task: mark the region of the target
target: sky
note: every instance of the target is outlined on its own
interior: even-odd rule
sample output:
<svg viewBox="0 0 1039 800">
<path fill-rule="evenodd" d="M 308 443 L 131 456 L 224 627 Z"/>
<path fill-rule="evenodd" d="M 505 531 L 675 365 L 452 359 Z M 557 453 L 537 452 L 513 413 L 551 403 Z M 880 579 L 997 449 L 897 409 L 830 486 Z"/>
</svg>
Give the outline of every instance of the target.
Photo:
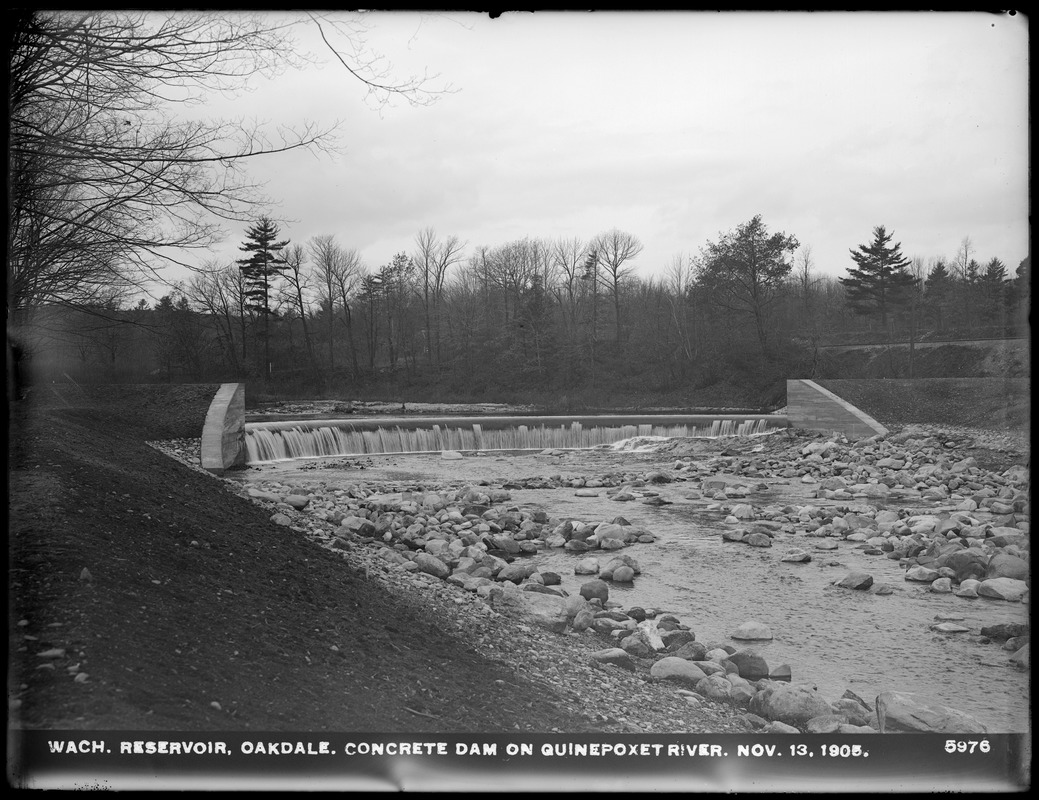
<svg viewBox="0 0 1039 800">
<path fill-rule="evenodd" d="M 304 244 L 311 236 L 332 234 L 374 270 L 415 247 L 415 236 L 426 227 L 466 242 L 465 254 L 524 238 L 592 237 L 614 227 L 638 237 L 644 248 L 633 264 L 637 275 L 651 279 L 760 213 L 769 231 L 796 236 L 817 274 L 840 276 L 853 264 L 848 251 L 870 241 L 875 227 L 883 224 L 908 258 L 953 258 L 967 236 L 974 256 L 982 265 L 995 256 L 1013 273 L 1029 248 L 1028 27 L 1022 15 L 934 12 L 890 13 L 599 12 L 509 13 L 494 19 L 479 13 L 374 12 L 364 15 L 367 45 L 398 80 L 428 72 L 432 89 L 446 89 L 431 105 L 413 106 L 400 99 L 381 109 L 365 101 L 363 87 L 331 59 L 312 26 L 296 29 L 297 43 L 321 62 L 270 80 L 254 79 L 243 96 L 215 100 L 210 108 L 227 117 L 261 118 L 274 125 L 341 122 L 336 153 L 294 152 L 254 161 L 249 171 L 278 203 L 268 209 L 287 239 Z M 224 244 L 190 258 L 228 263 L 239 257 L 245 229 L 231 226 Z"/>
</svg>

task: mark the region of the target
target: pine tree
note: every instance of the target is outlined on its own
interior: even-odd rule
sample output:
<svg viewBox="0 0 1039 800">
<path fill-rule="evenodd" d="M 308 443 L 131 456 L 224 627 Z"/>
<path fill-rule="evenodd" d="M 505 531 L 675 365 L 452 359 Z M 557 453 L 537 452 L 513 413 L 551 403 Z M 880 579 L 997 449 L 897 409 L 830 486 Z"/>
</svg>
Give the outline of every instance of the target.
<svg viewBox="0 0 1039 800">
<path fill-rule="evenodd" d="M 981 309 L 983 318 L 982 324 L 987 327 L 999 325 L 1002 329 L 1006 327 L 1010 297 L 1009 292 L 1010 285 L 1005 265 L 997 258 L 993 258 L 978 275 L 977 286 L 980 293 Z"/>
<path fill-rule="evenodd" d="M 924 304 L 927 315 L 933 319 L 938 330 L 943 332 L 946 322 L 946 312 L 951 305 L 954 293 L 954 282 L 944 262 L 939 260 L 931 270 L 926 279 L 924 286 Z"/>
<path fill-rule="evenodd" d="M 871 243 L 849 252 L 859 268 L 848 268 L 849 278 L 837 278 L 847 291 L 847 304 L 857 313 L 869 316 L 879 316 L 884 328 L 891 313 L 905 306 L 911 300 L 911 291 L 919 281 L 907 270 L 911 262 L 900 252 L 901 243 L 890 244 L 892 234 L 887 232 L 884 226 L 878 226 L 873 229 L 874 238 Z"/>
<path fill-rule="evenodd" d="M 261 216 L 255 225 L 247 229 L 246 234 L 247 238 L 240 248 L 244 252 L 251 253 L 251 257 L 237 261 L 246 285 L 247 308 L 262 314 L 264 322 L 263 328 L 265 361 L 264 373 L 269 379 L 271 368 L 269 341 L 270 298 L 273 283 L 287 266 L 287 262 L 279 254 L 289 244 L 289 240 L 277 241 L 280 229 L 269 217 Z"/>
</svg>

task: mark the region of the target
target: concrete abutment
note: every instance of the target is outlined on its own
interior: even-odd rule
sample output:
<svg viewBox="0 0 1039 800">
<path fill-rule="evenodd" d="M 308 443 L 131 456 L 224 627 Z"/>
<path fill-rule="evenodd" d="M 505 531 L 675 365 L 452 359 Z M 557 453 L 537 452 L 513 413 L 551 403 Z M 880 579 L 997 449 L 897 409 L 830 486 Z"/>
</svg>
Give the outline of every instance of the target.
<svg viewBox="0 0 1039 800">
<path fill-rule="evenodd" d="M 201 466 L 206 470 L 217 475 L 222 475 L 227 469 L 244 465 L 247 459 L 245 440 L 245 383 L 226 383 L 221 385 L 210 405 L 203 428 L 201 447 Z"/>
</svg>

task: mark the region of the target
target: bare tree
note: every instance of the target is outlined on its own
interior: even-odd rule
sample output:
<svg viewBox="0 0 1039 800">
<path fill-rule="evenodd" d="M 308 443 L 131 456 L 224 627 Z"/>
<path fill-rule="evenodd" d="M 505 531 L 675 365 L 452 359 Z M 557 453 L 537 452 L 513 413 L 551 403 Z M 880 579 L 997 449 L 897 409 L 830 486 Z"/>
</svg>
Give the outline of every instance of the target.
<svg viewBox="0 0 1039 800">
<path fill-rule="evenodd" d="M 802 245 L 794 263 L 794 278 L 801 304 L 801 309 L 806 326 L 812 322 L 812 303 L 814 291 L 819 279 L 813 274 L 814 262 L 812 258 L 812 250 L 810 245 Z"/>
<path fill-rule="evenodd" d="M 642 252 L 643 246 L 639 239 L 633 235 L 615 228 L 596 237 L 592 245 L 596 253 L 595 273 L 594 278 L 597 284 L 602 286 L 612 296 L 615 320 L 615 339 L 618 346 L 622 341 L 621 298 L 621 286 L 625 279 L 631 275 L 634 267 L 628 263 Z"/>
<path fill-rule="evenodd" d="M 356 249 L 345 249 L 337 243 L 333 234 L 314 237 L 308 242 L 309 253 L 314 263 L 315 278 L 319 286 L 323 301 L 327 304 L 328 364 L 330 372 L 335 366 L 335 333 L 337 300 L 343 315 L 343 323 L 346 329 L 351 362 L 355 376 L 359 370 L 353 332 L 351 302 L 364 272 L 362 261 Z"/>
<path fill-rule="evenodd" d="M 694 278 L 694 272 L 691 259 L 680 255 L 675 255 L 666 269 L 663 290 L 669 306 L 671 318 L 675 326 L 682 354 L 686 363 L 691 363 L 695 356 L 695 321 L 693 305 L 690 301 Z"/>
<path fill-rule="evenodd" d="M 953 273 L 959 283 L 958 288 L 963 307 L 963 315 L 962 322 L 969 327 L 972 316 L 971 311 L 971 298 L 973 285 L 977 277 L 977 263 L 974 258 L 975 249 L 969 236 L 965 236 L 962 240 L 952 263 Z"/>
<path fill-rule="evenodd" d="M 435 366 L 440 363 L 441 308 L 446 278 L 449 268 L 462 260 L 464 244 L 454 234 L 441 241 L 433 227 L 428 227 L 416 234 L 416 250 L 412 258 L 416 268 L 419 287 L 422 297 L 426 339 L 427 358 L 430 364 Z"/>
<path fill-rule="evenodd" d="M 362 19 L 306 14 L 294 19 L 279 15 L 205 12 L 79 11 L 20 10 L 9 16 L 9 144 L 8 305 L 16 311 L 44 302 L 87 303 L 101 285 L 142 280 L 186 248 L 205 247 L 221 237 L 220 220 L 246 221 L 267 199 L 244 172 L 250 159 L 296 149 L 333 147 L 337 123 L 323 128 L 304 122 L 299 127 L 272 130 L 253 124 L 176 117 L 178 107 L 205 100 L 210 93 L 239 91 L 253 75 L 269 76 L 307 63 L 290 35 L 295 25 L 315 25 L 335 58 L 379 100 L 400 97 L 420 104 L 436 98 L 424 78 L 392 82 L 364 46 Z"/>
<path fill-rule="evenodd" d="M 571 355 L 580 347 L 578 332 L 582 301 L 586 294 L 585 285 L 582 281 L 582 264 L 588 251 L 588 245 L 577 237 L 558 238 L 552 245 L 550 278 L 548 288 L 555 298 L 561 314 L 566 354 Z"/>
<path fill-rule="evenodd" d="M 236 376 L 240 375 L 245 356 L 245 286 L 241 272 L 234 263 L 222 268 L 211 262 L 200 271 L 191 276 L 184 289 L 184 294 L 192 305 L 208 317 L 217 329 L 218 339 L 226 356 L 228 365 Z M 240 336 L 242 343 L 242 362 L 239 361 L 235 338 L 235 328 L 240 327 Z"/>
<path fill-rule="evenodd" d="M 311 274 L 306 268 L 307 252 L 300 244 L 290 245 L 285 254 L 286 268 L 282 274 L 285 280 L 284 293 L 288 303 L 299 314 L 307 356 L 315 377 L 318 381 L 322 381 L 321 373 L 314 350 L 313 342 L 308 322 L 310 314 L 309 302 L 307 296 L 310 292 Z"/>
</svg>

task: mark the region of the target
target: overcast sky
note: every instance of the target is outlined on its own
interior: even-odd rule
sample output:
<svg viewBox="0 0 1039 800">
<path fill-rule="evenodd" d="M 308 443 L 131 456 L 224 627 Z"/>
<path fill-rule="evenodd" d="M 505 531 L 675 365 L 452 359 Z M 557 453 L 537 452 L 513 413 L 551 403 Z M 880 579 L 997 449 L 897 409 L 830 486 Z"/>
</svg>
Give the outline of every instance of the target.
<svg viewBox="0 0 1039 800">
<path fill-rule="evenodd" d="M 874 226 L 886 225 L 909 258 L 952 257 L 967 236 L 980 263 L 999 257 L 1011 275 L 1028 252 L 1028 29 L 1023 17 L 977 13 L 511 13 L 494 20 L 477 13 L 382 12 L 367 15 L 369 47 L 385 55 L 394 75 L 440 74 L 429 86 L 454 89 L 426 108 L 399 102 L 378 112 L 364 104 L 361 87 L 333 63 L 313 32 L 297 31 L 299 42 L 328 64 L 250 84 L 255 91 L 221 106 L 221 113 L 262 117 L 274 123 L 343 121 L 338 155 L 299 153 L 268 158 L 251 169 L 280 204 L 270 210 L 286 237 L 302 244 L 313 235 L 333 234 L 375 270 L 399 251 L 412 252 L 416 233 L 427 226 L 468 243 L 467 252 L 527 237 L 590 237 L 615 227 L 639 237 L 645 248 L 634 264 L 640 276 L 661 275 L 675 258 L 698 253 L 707 242 L 760 214 L 770 231 L 796 235 L 820 274 L 843 275 L 851 263 L 848 250 L 871 240 Z M 229 262 L 238 257 L 245 226 L 211 255 Z"/>
</svg>

